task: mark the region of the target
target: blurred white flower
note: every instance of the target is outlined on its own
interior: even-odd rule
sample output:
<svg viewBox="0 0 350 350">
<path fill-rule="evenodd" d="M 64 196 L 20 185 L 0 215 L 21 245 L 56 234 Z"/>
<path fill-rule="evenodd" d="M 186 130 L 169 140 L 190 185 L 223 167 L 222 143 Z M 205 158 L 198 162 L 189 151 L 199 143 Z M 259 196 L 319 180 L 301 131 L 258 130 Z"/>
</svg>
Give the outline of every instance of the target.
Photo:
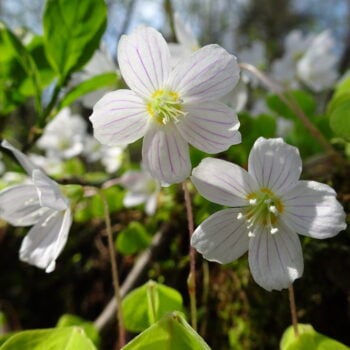
<svg viewBox="0 0 350 350">
<path fill-rule="evenodd" d="M 70 108 L 63 108 L 45 128 L 43 134 L 37 142 L 37 146 L 45 151 L 47 157 L 51 157 L 61 159 L 68 159 L 78 155 L 83 151 L 85 138 L 87 133 L 87 125 L 84 119 L 80 115 L 72 114 Z"/>
<path fill-rule="evenodd" d="M 301 57 L 308 48 L 314 39 L 315 35 L 310 33 L 306 34 L 303 34 L 302 31 L 298 30 L 293 30 L 286 36 L 284 45 L 285 51 L 285 55 L 288 56 L 292 57 L 294 61 L 296 61 L 301 58 Z"/>
<path fill-rule="evenodd" d="M 148 215 L 152 215 L 155 213 L 157 206 L 157 201 L 160 190 L 160 183 L 156 180 L 145 170 L 130 170 L 125 173 L 121 178 L 120 184 L 127 189 L 127 191 L 123 201 L 124 207 L 131 207 L 145 203 L 145 211 Z"/>
<path fill-rule="evenodd" d="M 44 170 L 46 174 L 53 176 L 62 174 L 64 170 L 64 165 L 63 160 L 55 157 L 48 157 L 36 154 L 31 153 L 29 154 L 28 155 L 29 159 L 39 168 L 43 169 Z"/>
<path fill-rule="evenodd" d="M 191 239 L 191 245 L 208 260 L 225 264 L 236 260 L 248 250 L 249 265 L 254 280 L 262 287 L 268 290 L 288 288 L 303 272 L 303 259 L 301 246 L 297 233 L 310 237 L 321 239 L 333 237 L 346 228 L 344 209 L 337 200 L 335 191 L 327 185 L 312 181 L 299 181 L 302 167 L 301 159 L 297 149 L 287 144 L 281 139 L 266 139 L 261 137 L 255 143 L 250 153 L 248 163 L 248 172 L 239 166 L 220 159 L 206 158 L 193 171 L 191 179 L 202 196 L 212 202 L 231 207 L 215 213 L 198 226 Z"/>
<path fill-rule="evenodd" d="M 103 154 L 101 159 L 101 163 L 103 164 L 105 168 L 107 173 L 113 173 L 117 171 L 120 167 L 122 163 L 123 159 L 125 146 L 114 146 L 110 147 L 104 146 L 103 149 Z"/>
<path fill-rule="evenodd" d="M 83 153 L 86 158 L 89 162 L 95 162 L 100 161 L 105 168 L 107 173 L 113 173 L 117 171 L 120 167 L 124 158 L 124 151 L 126 147 L 125 145 L 117 146 L 109 146 L 103 145 L 97 141 L 94 137 L 88 135 L 85 140 L 85 144 Z"/>
<path fill-rule="evenodd" d="M 298 63 L 297 68 L 298 77 L 311 89 L 316 92 L 332 87 L 338 76 L 336 66 L 338 62 L 338 58 L 334 51 L 335 49 L 335 42 L 330 32 L 326 30 L 315 37 L 311 44 L 307 49 L 305 53 Z"/>
<path fill-rule="evenodd" d="M 297 63 L 303 55 L 311 43 L 315 36 L 311 34 L 305 35 L 299 30 L 293 30 L 286 36 L 284 44 L 284 53 L 282 57 L 275 60 L 272 64 L 272 74 L 276 80 L 281 82 L 285 84 L 294 89 L 299 87 L 297 75 Z"/>
<path fill-rule="evenodd" d="M 72 222 L 72 218 L 69 201 L 61 192 L 58 184 L 45 175 L 45 173 L 33 164 L 28 157 L 6 141 L 2 141 L 2 146 L 12 152 L 31 178 L 31 182 L 26 184 L 16 185 L 5 189 L 0 192 L 0 217 L 15 226 L 29 226 L 33 225 L 23 240 L 20 249 L 20 260 L 45 270 L 47 273 L 52 272 L 55 268 L 56 260 L 64 247 L 67 240 L 70 227 Z"/>
<path fill-rule="evenodd" d="M 182 59 L 187 57 L 195 51 L 199 49 L 200 47 L 199 43 L 198 43 L 197 39 L 189 26 L 183 22 L 179 14 L 180 13 L 174 13 L 174 25 L 175 33 L 178 43 L 167 43 L 170 50 L 171 58 L 171 64 L 174 66 Z"/>
<path fill-rule="evenodd" d="M 272 74 L 276 80 L 282 82 L 291 88 L 295 89 L 300 87 L 300 81 L 314 91 L 318 92 L 331 87 L 334 83 L 338 76 L 336 66 L 338 59 L 334 51 L 335 43 L 331 33 L 327 30 L 317 35 L 311 34 L 307 35 L 303 35 L 301 31 L 295 30 L 290 33 L 286 38 L 285 45 L 285 51 L 283 56 L 272 63 Z"/>
</svg>

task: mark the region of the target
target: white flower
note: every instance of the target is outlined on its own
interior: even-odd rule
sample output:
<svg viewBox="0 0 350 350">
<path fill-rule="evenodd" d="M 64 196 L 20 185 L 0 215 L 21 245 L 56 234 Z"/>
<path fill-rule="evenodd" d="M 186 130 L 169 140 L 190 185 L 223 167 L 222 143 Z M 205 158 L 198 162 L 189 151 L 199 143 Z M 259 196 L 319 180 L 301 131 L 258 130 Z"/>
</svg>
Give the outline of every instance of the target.
<svg viewBox="0 0 350 350">
<path fill-rule="evenodd" d="M 49 157 L 61 159 L 69 159 L 81 153 L 84 147 L 84 138 L 86 137 L 87 129 L 87 125 L 83 118 L 79 115 L 75 115 L 71 114 L 71 110 L 69 108 L 65 108 L 45 127 L 43 135 L 40 138 L 37 143 L 38 147 L 46 151 L 47 156 Z"/>
<path fill-rule="evenodd" d="M 182 59 L 187 57 L 200 48 L 200 46 L 196 38 L 191 29 L 188 25 L 183 22 L 179 14 L 175 12 L 174 17 L 174 27 L 176 36 L 178 43 L 169 43 L 168 46 L 170 50 L 172 65 L 174 66 Z"/>
<path fill-rule="evenodd" d="M 160 183 L 156 180 L 145 170 L 130 170 L 123 175 L 121 179 L 121 184 L 128 190 L 124 198 L 123 203 L 126 207 L 131 207 L 145 203 L 145 211 L 148 215 L 152 215 L 155 213 L 157 205 L 157 201 L 160 190 Z"/>
<path fill-rule="evenodd" d="M 334 236 L 346 227 L 344 210 L 337 200 L 335 191 L 327 185 L 312 181 L 300 181 L 301 167 L 301 159 L 297 148 L 287 145 L 281 138 L 269 139 L 259 138 L 255 143 L 250 153 L 247 172 L 242 168 L 226 161 L 207 157 L 193 170 L 192 181 L 202 196 L 213 202 L 231 207 L 217 212 L 199 225 L 192 237 L 191 244 L 208 260 L 223 263 L 228 263 L 240 257 L 248 250 L 249 263 L 253 278 L 261 286 L 267 290 L 280 290 L 289 286 L 303 274 L 303 261 L 301 245 L 297 233 L 314 238 L 322 239 Z"/>
<path fill-rule="evenodd" d="M 103 164 L 105 168 L 107 173 L 113 173 L 117 171 L 120 167 L 122 163 L 124 155 L 124 151 L 125 147 L 123 146 L 114 146 L 112 147 L 104 147 L 103 150 L 103 154 L 101 159 L 101 163 Z"/>
<path fill-rule="evenodd" d="M 142 151 L 143 163 L 153 176 L 164 184 L 181 182 L 189 176 L 191 168 L 188 143 L 207 153 L 216 153 L 226 150 L 229 146 L 240 142 L 239 123 L 234 111 L 216 100 L 231 91 L 239 79 L 239 70 L 235 57 L 229 54 L 222 48 L 216 45 L 208 45 L 198 50 L 182 61 L 175 68 L 171 70 L 169 49 L 162 35 L 152 28 L 138 27 L 134 32 L 121 38 L 118 48 L 118 57 L 121 73 L 131 90 L 118 90 L 105 95 L 95 106 L 90 119 L 93 125 L 95 137 L 103 144 L 114 145 L 129 144 L 144 136 Z"/>
<path fill-rule="evenodd" d="M 60 175 L 63 174 L 64 168 L 64 163 L 62 160 L 55 157 L 48 157 L 36 154 L 32 153 L 28 154 L 29 159 L 39 168 L 45 171 L 45 173 L 52 176 L 56 175 Z"/>
<path fill-rule="evenodd" d="M 52 180 L 48 177 L 38 168 L 21 152 L 6 141 L 2 141 L 2 146 L 10 150 L 31 177 L 32 182 L 28 184 L 17 185 L 8 188 L 0 192 L 0 217 L 15 226 L 27 226 L 34 225 L 29 231 L 21 244 L 20 253 L 20 260 L 46 270 L 46 272 L 52 272 L 55 268 L 56 260 L 66 243 L 69 231 L 72 221 L 71 212 L 68 199 L 62 194 L 57 183 Z"/>
<path fill-rule="evenodd" d="M 332 87 L 338 76 L 336 66 L 338 59 L 334 52 L 335 46 L 334 40 L 329 31 L 326 30 L 318 35 L 314 39 L 297 65 L 297 72 L 300 79 L 312 90 L 318 92 L 328 88 Z"/>
<path fill-rule="evenodd" d="M 288 84 L 292 88 L 298 88 L 300 82 L 306 85 L 315 92 L 318 92 L 331 87 L 335 81 L 338 75 L 336 70 L 336 66 L 338 59 L 334 52 L 335 42 L 329 31 L 327 30 L 317 35 L 310 34 L 304 36 L 301 31 L 293 31 L 287 36 L 285 44 L 285 52 L 282 58 L 275 60 L 272 65 L 272 73 L 276 79 Z"/>
<path fill-rule="evenodd" d="M 124 154 L 125 146 L 114 146 L 110 147 L 105 145 L 101 145 L 94 137 L 87 136 L 85 140 L 85 144 L 83 153 L 86 157 L 89 162 L 101 161 L 102 165 L 104 166 L 107 173 L 113 173 L 117 171 L 120 167 L 124 158 Z"/>
<path fill-rule="evenodd" d="M 280 58 L 275 60 L 272 64 L 272 73 L 275 79 L 289 85 L 292 88 L 298 88 L 299 86 L 297 74 L 297 63 L 310 45 L 315 36 L 311 34 L 305 35 L 299 30 L 293 30 L 286 36 L 284 44 L 284 55 Z"/>
<path fill-rule="evenodd" d="M 178 13 L 175 13 L 174 18 L 174 22 L 175 32 L 178 43 L 169 43 L 168 46 L 170 50 L 171 56 L 171 65 L 174 66 L 177 64 L 183 59 L 189 56 L 194 52 L 200 48 L 200 44 L 199 44 L 197 39 L 188 25 L 184 23 Z M 248 99 L 247 82 L 247 75 L 242 75 L 241 80 L 237 84 L 232 91 L 220 98 L 220 101 L 232 108 L 238 113 L 244 108 L 246 104 Z"/>
</svg>

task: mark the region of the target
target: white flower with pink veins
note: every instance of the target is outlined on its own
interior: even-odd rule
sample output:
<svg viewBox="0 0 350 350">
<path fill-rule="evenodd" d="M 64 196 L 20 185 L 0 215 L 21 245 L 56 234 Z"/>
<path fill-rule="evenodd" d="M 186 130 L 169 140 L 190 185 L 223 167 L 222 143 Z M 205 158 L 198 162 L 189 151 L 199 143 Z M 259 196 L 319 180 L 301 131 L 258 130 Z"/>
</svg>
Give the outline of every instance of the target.
<svg viewBox="0 0 350 350">
<path fill-rule="evenodd" d="M 16 148 L 6 141 L 3 141 L 1 145 L 12 152 L 22 166 L 31 178 L 31 182 L 6 188 L 0 192 L 0 218 L 15 226 L 33 226 L 29 231 L 23 240 L 20 249 L 20 260 L 28 263 L 42 269 L 49 273 L 55 269 L 56 264 L 56 260 L 64 247 L 67 240 L 70 227 L 72 222 L 72 218 L 69 200 L 63 195 L 57 183 L 49 178 L 45 173 L 31 162 L 29 158 Z"/>
<path fill-rule="evenodd" d="M 141 26 L 129 35 L 122 36 L 118 48 L 118 59 L 121 73 L 130 90 L 122 89 L 107 94 L 95 105 L 90 119 L 94 129 L 94 135 L 102 144 L 115 145 L 129 144 L 143 137 L 142 156 L 144 165 L 153 177 L 160 181 L 163 185 L 182 182 L 191 174 L 191 164 L 189 154 L 189 144 L 207 153 L 216 153 L 224 151 L 232 145 L 241 142 L 238 119 L 233 109 L 218 101 L 219 98 L 227 94 L 237 84 L 239 77 L 239 68 L 235 58 L 218 45 L 208 45 L 196 51 L 172 68 L 169 49 L 162 35 L 154 29 Z"/>
<path fill-rule="evenodd" d="M 299 180 L 302 167 L 301 159 L 297 148 L 287 144 L 281 139 L 266 139 L 261 137 L 255 143 L 249 156 L 248 171 L 236 165 L 223 160 L 206 158 L 194 169 L 191 179 L 202 196 L 213 202 L 230 207 L 215 213 L 198 226 L 191 239 L 192 246 L 208 260 L 224 264 L 234 261 L 248 251 L 249 266 L 254 279 L 259 285 L 267 290 L 280 290 L 288 287 L 303 274 L 303 259 L 301 245 L 297 234 L 320 239 L 331 238 L 346 228 L 344 209 L 337 200 L 335 191 L 329 186 L 318 182 Z"/>
</svg>

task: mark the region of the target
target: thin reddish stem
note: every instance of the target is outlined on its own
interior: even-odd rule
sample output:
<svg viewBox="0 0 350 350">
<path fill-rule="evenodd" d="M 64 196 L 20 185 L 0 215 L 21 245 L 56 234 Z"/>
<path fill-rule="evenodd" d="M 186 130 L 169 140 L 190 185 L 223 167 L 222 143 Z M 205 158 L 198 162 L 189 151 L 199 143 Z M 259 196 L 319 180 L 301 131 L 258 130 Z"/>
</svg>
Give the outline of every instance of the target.
<svg viewBox="0 0 350 350">
<path fill-rule="evenodd" d="M 191 324 L 194 330 L 197 330 L 197 319 L 196 296 L 196 268 L 195 264 L 196 256 L 196 252 L 193 247 L 189 243 L 189 252 L 190 266 L 190 270 L 187 282 L 190 301 L 191 320 Z M 194 230 L 194 224 L 192 206 L 191 199 L 188 187 L 185 181 L 181 184 L 183 189 L 187 216 L 188 223 L 189 239 L 190 241 Z"/>
</svg>

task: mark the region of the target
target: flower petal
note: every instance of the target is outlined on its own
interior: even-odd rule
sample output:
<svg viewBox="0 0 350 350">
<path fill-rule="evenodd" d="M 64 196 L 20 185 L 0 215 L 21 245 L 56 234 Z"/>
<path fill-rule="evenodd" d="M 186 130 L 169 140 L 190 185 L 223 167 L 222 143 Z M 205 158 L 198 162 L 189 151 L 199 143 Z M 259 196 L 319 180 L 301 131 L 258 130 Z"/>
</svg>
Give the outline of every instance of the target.
<svg viewBox="0 0 350 350">
<path fill-rule="evenodd" d="M 148 197 L 146 193 L 140 192 L 127 192 L 124 197 L 123 200 L 123 205 L 126 207 L 131 207 L 136 206 L 145 202 L 147 202 L 146 201 Z"/>
<path fill-rule="evenodd" d="M 52 272 L 55 268 L 55 262 L 66 243 L 72 220 L 70 208 L 64 211 L 57 211 L 51 210 L 47 216 L 41 218 L 41 219 L 27 234 L 22 243 L 20 250 L 20 260 L 26 262 L 39 268 L 45 269 L 47 273 Z"/>
<path fill-rule="evenodd" d="M 295 186 L 300 176 L 302 168 L 301 160 L 298 149 L 285 143 L 282 138 L 266 139 L 260 136 L 255 143 L 250 153 L 248 169 L 249 173 L 254 177 L 261 187 L 266 187 L 272 190 L 277 194 L 280 194 Z"/>
<path fill-rule="evenodd" d="M 141 98 L 136 95 L 133 91 L 121 89 L 107 94 L 95 105 L 93 112 L 90 118 L 94 131 L 94 136 L 101 144 L 116 145 L 129 144 L 141 138 L 145 133 L 147 126 L 148 117 L 146 113 L 145 105 Z"/>
<path fill-rule="evenodd" d="M 48 209 L 46 208 L 41 208 L 36 188 L 32 185 L 19 185 L 17 186 L 10 187 L 0 192 L 0 217 L 4 220 L 15 226 L 29 226 L 38 222 L 41 216 L 45 214 Z"/>
<path fill-rule="evenodd" d="M 163 185 L 167 185 L 181 182 L 187 178 L 190 174 L 191 168 L 188 145 L 177 130 L 173 124 L 169 123 L 167 125 L 161 126 L 154 124 L 150 125 L 144 138 L 142 152 L 144 166 L 154 178 L 158 179 Z"/>
<path fill-rule="evenodd" d="M 287 227 L 281 226 L 276 234 L 271 234 L 269 229 L 261 229 L 255 236 L 250 239 L 248 256 L 250 269 L 255 282 L 268 291 L 275 290 L 279 290 L 290 287 L 294 280 L 302 276 L 303 270 L 303 259 L 301 245 L 297 234 L 289 230 Z"/>
<path fill-rule="evenodd" d="M 190 56 L 179 63 L 170 74 L 168 85 L 172 90 L 178 92 L 185 102 L 214 100 L 223 96 L 230 92 L 238 82 L 240 70 L 235 57 L 219 46 L 214 45 L 208 45 L 194 52 Z"/>
<path fill-rule="evenodd" d="M 174 26 L 176 37 L 180 45 L 184 46 L 190 50 L 195 50 L 199 48 L 199 46 L 198 42 L 191 29 L 187 24 L 182 21 L 181 17 L 177 11 L 174 15 Z"/>
<path fill-rule="evenodd" d="M 31 175 L 33 170 L 38 168 L 38 167 L 34 165 L 31 161 L 26 155 L 11 144 L 6 140 L 2 140 L 1 146 L 11 151 L 21 165 L 28 174 Z"/>
<path fill-rule="evenodd" d="M 309 236 L 320 239 L 328 238 L 334 236 L 346 228 L 345 215 L 343 208 L 336 198 L 336 194 L 332 188 L 324 184 L 312 181 L 300 181 L 298 185 L 282 196 L 282 200 L 285 210 L 281 218 L 290 228 L 303 235 Z"/>
<path fill-rule="evenodd" d="M 156 211 L 158 202 L 158 198 L 159 192 L 157 192 L 149 196 L 145 204 L 145 210 L 146 214 L 150 216 L 154 214 Z"/>
<path fill-rule="evenodd" d="M 204 258 L 210 261 L 215 261 L 224 264 L 231 262 L 237 259 L 241 256 L 248 250 L 249 240 L 245 222 L 242 220 L 237 220 L 236 218 L 241 208 L 230 208 L 219 211 L 211 216 L 199 225 L 193 234 L 191 240 L 191 244 L 198 252 L 202 254 Z"/>
<path fill-rule="evenodd" d="M 221 103 L 217 102 L 208 103 L 204 102 L 200 105 L 196 106 L 191 104 L 184 106 L 184 110 L 187 114 L 179 120 L 179 121 L 176 125 L 183 137 L 191 144 L 195 147 L 207 153 L 216 153 L 221 152 L 229 148 L 230 146 L 241 142 L 241 136 L 238 131 L 239 125 L 238 119 L 235 113 L 232 109 Z"/>
<path fill-rule="evenodd" d="M 130 88 L 144 97 L 149 98 L 153 92 L 163 87 L 164 83 L 168 78 L 170 67 L 170 53 L 165 40 L 159 32 L 152 28 L 143 26 L 140 26 L 129 35 L 123 35 L 119 41 L 118 50 L 118 59 L 120 70 L 125 81 Z"/>
<path fill-rule="evenodd" d="M 44 174 L 41 170 L 37 169 L 33 171 L 33 181 L 38 193 L 40 204 L 42 207 L 46 207 L 57 210 L 63 210 L 67 208 L 69 204 L 69 202 L 67 198 L 63 196 L 59 187 L 57 183 Z"/>
<path fill-rule="evenodd" d="M 191 179 L 197 189 L 203 197 L 215 203 L 230 206 L 243 206 L 247 205 L 246 195 L 257 189 L 257 185 L 249 173 L 239 166 L 223 160 L 212 158 L 204 158 L 197 167 L 193 169 Z"/>
</svg>

